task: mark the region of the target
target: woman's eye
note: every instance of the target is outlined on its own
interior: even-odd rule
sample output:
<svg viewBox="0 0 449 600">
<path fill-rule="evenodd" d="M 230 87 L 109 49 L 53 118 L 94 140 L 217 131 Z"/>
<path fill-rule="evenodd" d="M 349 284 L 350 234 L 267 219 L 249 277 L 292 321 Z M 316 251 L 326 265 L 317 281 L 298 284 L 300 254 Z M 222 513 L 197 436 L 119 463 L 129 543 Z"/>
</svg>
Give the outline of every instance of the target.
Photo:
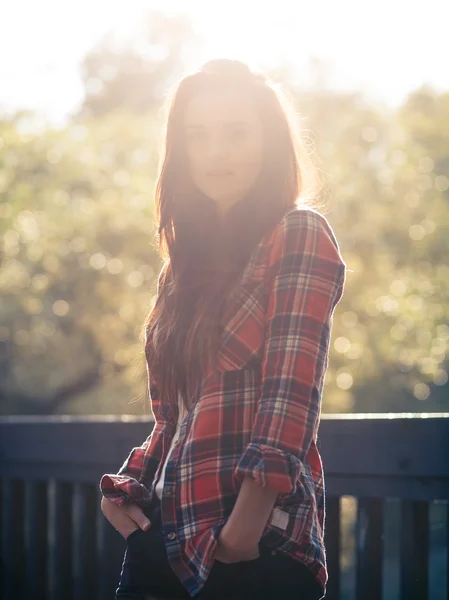
<svg viewBox="0 0 449 600">
<path fill-rule="evenodd" d="M 238 140 L 242 138 L 246 135 L 246 129 L 242 128 L 235 128 L 230 130 L 228 134 L 229 138 L 234 140 Z"/>
<path fill-rule="evenodd" d="M 206 139 L 206 135 L 205 132 L 199 131 L 193 131 L 187 133 L 187 140 L 193 142 L 198 141 L 202 141 Z"/>
</svg>

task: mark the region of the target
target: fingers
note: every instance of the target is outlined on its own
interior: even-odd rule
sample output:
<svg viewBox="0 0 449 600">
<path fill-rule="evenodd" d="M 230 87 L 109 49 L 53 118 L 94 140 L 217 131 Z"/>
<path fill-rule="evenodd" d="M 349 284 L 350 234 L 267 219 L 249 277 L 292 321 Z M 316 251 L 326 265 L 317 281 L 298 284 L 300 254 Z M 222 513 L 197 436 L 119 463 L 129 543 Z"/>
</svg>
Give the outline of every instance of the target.
<svg viewBox="0 0 449 600">
<path fill-rule="evenodd" d="M 126 538 L 131 532 L 136 530 L 136 526 L 145 531 L 147 531 L 151 526 L 151 521 L 144 513 L 142 509 L 137 503 L 133 502 L 122 505 L 118 505 L 112 501 L 104 497 L 103 496 L 101 503 L 101 508 L 104 515 L 114 527 L 118 531 Z"/>
<path fill-rule="evenodd" d="M 151 526 L 151 522 L 149 518 L 145 515 L 142 508 L 136 503 L 132 503 L 126 507 L 126 511 L 129 516 L 133 519 L 142 530 L 147 531 Z"/>
<path fill-rule="evenodd" d="M 124 533 L 119 531 L 124 538 L 126 539 L 133 533 L 140 530 L 140 528 L 135 528 L 131 530 L 129 530 L 125 532 Z"/>
</svg>

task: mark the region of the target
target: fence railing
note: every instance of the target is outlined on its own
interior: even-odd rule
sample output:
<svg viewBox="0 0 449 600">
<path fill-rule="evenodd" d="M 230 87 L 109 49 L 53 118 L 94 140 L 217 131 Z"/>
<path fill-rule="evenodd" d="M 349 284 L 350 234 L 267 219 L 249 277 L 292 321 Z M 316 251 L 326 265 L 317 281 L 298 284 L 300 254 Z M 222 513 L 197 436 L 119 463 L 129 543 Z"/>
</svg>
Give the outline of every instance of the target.
<svg viewBox="0 0 449 600">
<path fill-rule="evenodd" d="M 326 485 L 326 541 L 329 577 L 326 600 L 449 600 L 449 414 L 414 415 L 410 414 L 323 415 L 319 435 L 319 448 L 323 459 Z M 148 417 L 85 417 L 58 416 L 54 417 L 0 417 L 1 597 L 6 600 L 112 600 L 117 584 L 126 543 L 104 517 L 100 508 L 99 479 L 104 472 L 116 472 L 132 447 L 141 444 L 154 426 Z"/>
</svg>

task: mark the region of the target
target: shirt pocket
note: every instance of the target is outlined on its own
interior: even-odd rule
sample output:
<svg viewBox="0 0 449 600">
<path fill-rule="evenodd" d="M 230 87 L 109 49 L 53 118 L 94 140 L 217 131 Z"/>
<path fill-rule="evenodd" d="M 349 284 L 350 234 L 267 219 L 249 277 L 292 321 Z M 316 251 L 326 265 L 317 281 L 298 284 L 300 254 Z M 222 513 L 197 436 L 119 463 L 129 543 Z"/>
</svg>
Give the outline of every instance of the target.
<svg viewBox="0 0 449 600">
<path fill-rule="evenodd" d="M 242 283 L 231 296 L 227 304 L 224 317 L 221 322 L 221 328 L 217 367 L 219 371 L 229 371 L 257 367 L 261 360 L 265 338 L 265 323 L 266 301 L 265 287 L 263 281 L 251 281 L 246 283 Z"/>
</svg>

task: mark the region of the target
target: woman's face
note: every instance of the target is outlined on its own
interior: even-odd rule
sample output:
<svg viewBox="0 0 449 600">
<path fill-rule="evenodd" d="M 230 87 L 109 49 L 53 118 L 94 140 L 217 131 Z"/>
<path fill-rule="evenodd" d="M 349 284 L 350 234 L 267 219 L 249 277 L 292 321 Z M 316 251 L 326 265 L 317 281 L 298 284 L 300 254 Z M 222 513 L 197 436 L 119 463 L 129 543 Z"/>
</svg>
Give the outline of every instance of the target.
<svg viewBox="0 0 449 600">
<path fill-rule="evenodd" d="M 250 100 L 240 96 L 236 92 L 230 91 L 225 93 L 211 92 L 198 93 L 187 105 L 184 120 L 186 150 L 190 177 L 193 183 L 205 194 L 217 203 L 217 208 L 222 215 L 235 203 L 244 197 L 254 184 L 261 170 L 263 151 L 262 126 Z"/>
</svg>

